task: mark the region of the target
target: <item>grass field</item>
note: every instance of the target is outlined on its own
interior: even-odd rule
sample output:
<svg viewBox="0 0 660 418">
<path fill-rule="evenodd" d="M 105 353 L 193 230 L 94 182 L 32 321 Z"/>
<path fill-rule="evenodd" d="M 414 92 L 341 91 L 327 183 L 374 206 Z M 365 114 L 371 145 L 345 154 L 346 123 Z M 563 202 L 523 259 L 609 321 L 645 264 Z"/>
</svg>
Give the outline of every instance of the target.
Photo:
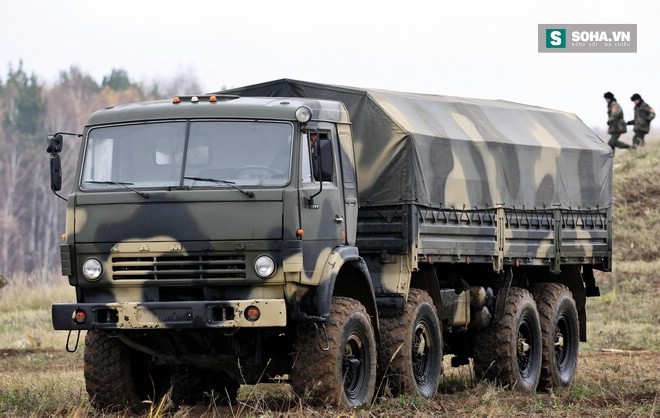
<svg viewBox="0 0 660 418">
<path fill-rule="evenodd" d="M 340 411 L 332 408 L 312 409 L 295 397 L 286 384 L 242 386 L 237 406 L 202 405 L 174 410 L 166 404 L 153 406 L 152 416 L 164 415 L 180 417 L 197 416 L 495 416 L 628 416 L 651 417 L 660 415 L 660 302 L 660 261 L 657 238 L 660 234 L 660 144 L 654 143 L 644 150 L 633 153 L 617 153 L 615 173 L 614 249 L 615 261 L 613 272 L 597 274 L 602 297 L 589 299 L 587 304 L 589 343 L 582 343 L 576 380 L 571 387 L 551 393 L 523 394 L 507 391 L 489 383 L 475 381 L 469 366 L 457 368 L 446 367 L 439 394 L 432 400 L 410 397 L 376 399 L 373 405 L 354 411 Z M 11 277 L 8 285 L 0 290 L 0 416 L 98 416 L 89 406 L 82 373 L 82 349 L 73 354 L 65 352 L 67 333 L 51 331 L 50 303 L 75 300 L 74 293 L 63 278 L 54 277 L 55 273 L 49 271 L 45 286 L 40 277 Z"/>
</svg>

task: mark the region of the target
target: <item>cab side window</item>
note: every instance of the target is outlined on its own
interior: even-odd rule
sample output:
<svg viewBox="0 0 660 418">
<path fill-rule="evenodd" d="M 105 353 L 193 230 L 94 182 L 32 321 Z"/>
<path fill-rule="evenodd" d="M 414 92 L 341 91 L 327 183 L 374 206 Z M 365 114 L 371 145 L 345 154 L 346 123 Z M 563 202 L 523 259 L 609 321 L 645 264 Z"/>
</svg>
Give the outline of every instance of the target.
<svg viewBox="0 0 660 418">
<path fill-rule="evenodd" d="M 321 162 L 326 169 L 326 177 L 323 181 L 333 181 L 327 177 L 328 167 L 332 167 L 332 153 L 326 150 L 326 159 L 329 161 L 321 161 L 319 156 L 322 147 L 329 147 L 330 145 L 328 132 L 309 132 L 302 136 L 302 144 L 301 149 L 302 159 L 301 164 L 302 168 L 301 173 L 303 183 L 309 183 L 321 181 L 322 171 Z"/>
</svg>

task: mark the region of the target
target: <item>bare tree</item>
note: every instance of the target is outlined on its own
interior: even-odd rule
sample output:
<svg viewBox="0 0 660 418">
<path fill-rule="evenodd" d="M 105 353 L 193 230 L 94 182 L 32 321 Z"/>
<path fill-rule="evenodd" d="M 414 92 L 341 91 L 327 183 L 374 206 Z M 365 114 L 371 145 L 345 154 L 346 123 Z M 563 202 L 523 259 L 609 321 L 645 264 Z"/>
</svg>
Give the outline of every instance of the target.
<svg viewBox="0 0 660 418">
<path fill-rule="evenodd" d="M 185 69 L 180 67 L 173 79 L 159 83 L 159 87 L 162 93 L 166 98 L 173 97 L 177 95 L 192 94 L 198 94 L 203 93 L 196 75 L 194 69 L 190 68 Z"/>
<path fill-rule="evenodd" d="M 0 180 L 4 186 L 4 193 L 2 193 L 0 200 L 0 234 L 0 270 L 13 271 L 15 269 L 13 265 L 14 261 L 12 256 L 14 252 L 10 250 L 18 239 L 20 229 L 18 219 L 16 212 L 16 204 L 19 187 L 22 179 L 21 170 L 21 164 L 23 159 L 23 155 L 18 148 L 11 146 L 6 140 L 0 148 Z"/>
</svg>

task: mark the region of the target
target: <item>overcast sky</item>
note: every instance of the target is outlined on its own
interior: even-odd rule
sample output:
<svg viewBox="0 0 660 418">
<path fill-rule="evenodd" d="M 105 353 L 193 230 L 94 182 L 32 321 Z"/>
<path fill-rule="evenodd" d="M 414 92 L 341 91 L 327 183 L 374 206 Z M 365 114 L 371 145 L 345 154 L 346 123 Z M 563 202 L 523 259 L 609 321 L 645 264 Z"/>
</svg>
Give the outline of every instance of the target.
<svg viewBox="0 0 660 418">
<path fill-rule="evenodd" d="M 539 1 L 454 0 L 416 1 L 344 1 L 271 1 L 67 0 L 2 0 L 0 12 L 0 79 L 5 80 L 9 63 L 15 65 L 22 59 L 26 70 L 49 82 L 56 82 L 59 72 L 75 64 L 99 82 L 114 68 L 124 68 L 136 82 L 172 78 L 183 71 L 193 72 L 206 92 L 282 78 L 289 78 L 324 83 L 446 95 L 508 100 L 574 112 L 591 127 L 605 127 L 606 113 L 603 92 L 612 90 L 622 105 L 627 120 L 633 118 L 631 93 L 639 93 L 652 105 L 660 106 L 660 4 L 657 0 Z M 537 52 L 537 25 L 547 23 L 638 24 L 638 53 L 541 54 Z"/>
</svg>

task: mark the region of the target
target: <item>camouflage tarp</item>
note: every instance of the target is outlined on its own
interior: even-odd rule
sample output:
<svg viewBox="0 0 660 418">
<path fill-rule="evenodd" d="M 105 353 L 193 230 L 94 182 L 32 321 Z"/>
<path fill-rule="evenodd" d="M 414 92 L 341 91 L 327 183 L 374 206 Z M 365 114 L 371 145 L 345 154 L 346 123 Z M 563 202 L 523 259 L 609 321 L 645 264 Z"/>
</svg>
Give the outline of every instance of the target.
<svg viewBox="0 0 660 418">
<path fill-rule="evenodd" d="M 414 202 L 427 207 L 484 208 L 498 204 L 527 209 L 559 206 L 567 208 L 602 208 L 611 206 L 612 150 L 574 114 L 504 101 L 406 93 L 328 85 L 283 79 L 221 92 L 245 96 L 298 97 L 337 100 L 346 104 L 352 123 L 357 165 L 360 205 L 386 205 Z"/>
</svg>

